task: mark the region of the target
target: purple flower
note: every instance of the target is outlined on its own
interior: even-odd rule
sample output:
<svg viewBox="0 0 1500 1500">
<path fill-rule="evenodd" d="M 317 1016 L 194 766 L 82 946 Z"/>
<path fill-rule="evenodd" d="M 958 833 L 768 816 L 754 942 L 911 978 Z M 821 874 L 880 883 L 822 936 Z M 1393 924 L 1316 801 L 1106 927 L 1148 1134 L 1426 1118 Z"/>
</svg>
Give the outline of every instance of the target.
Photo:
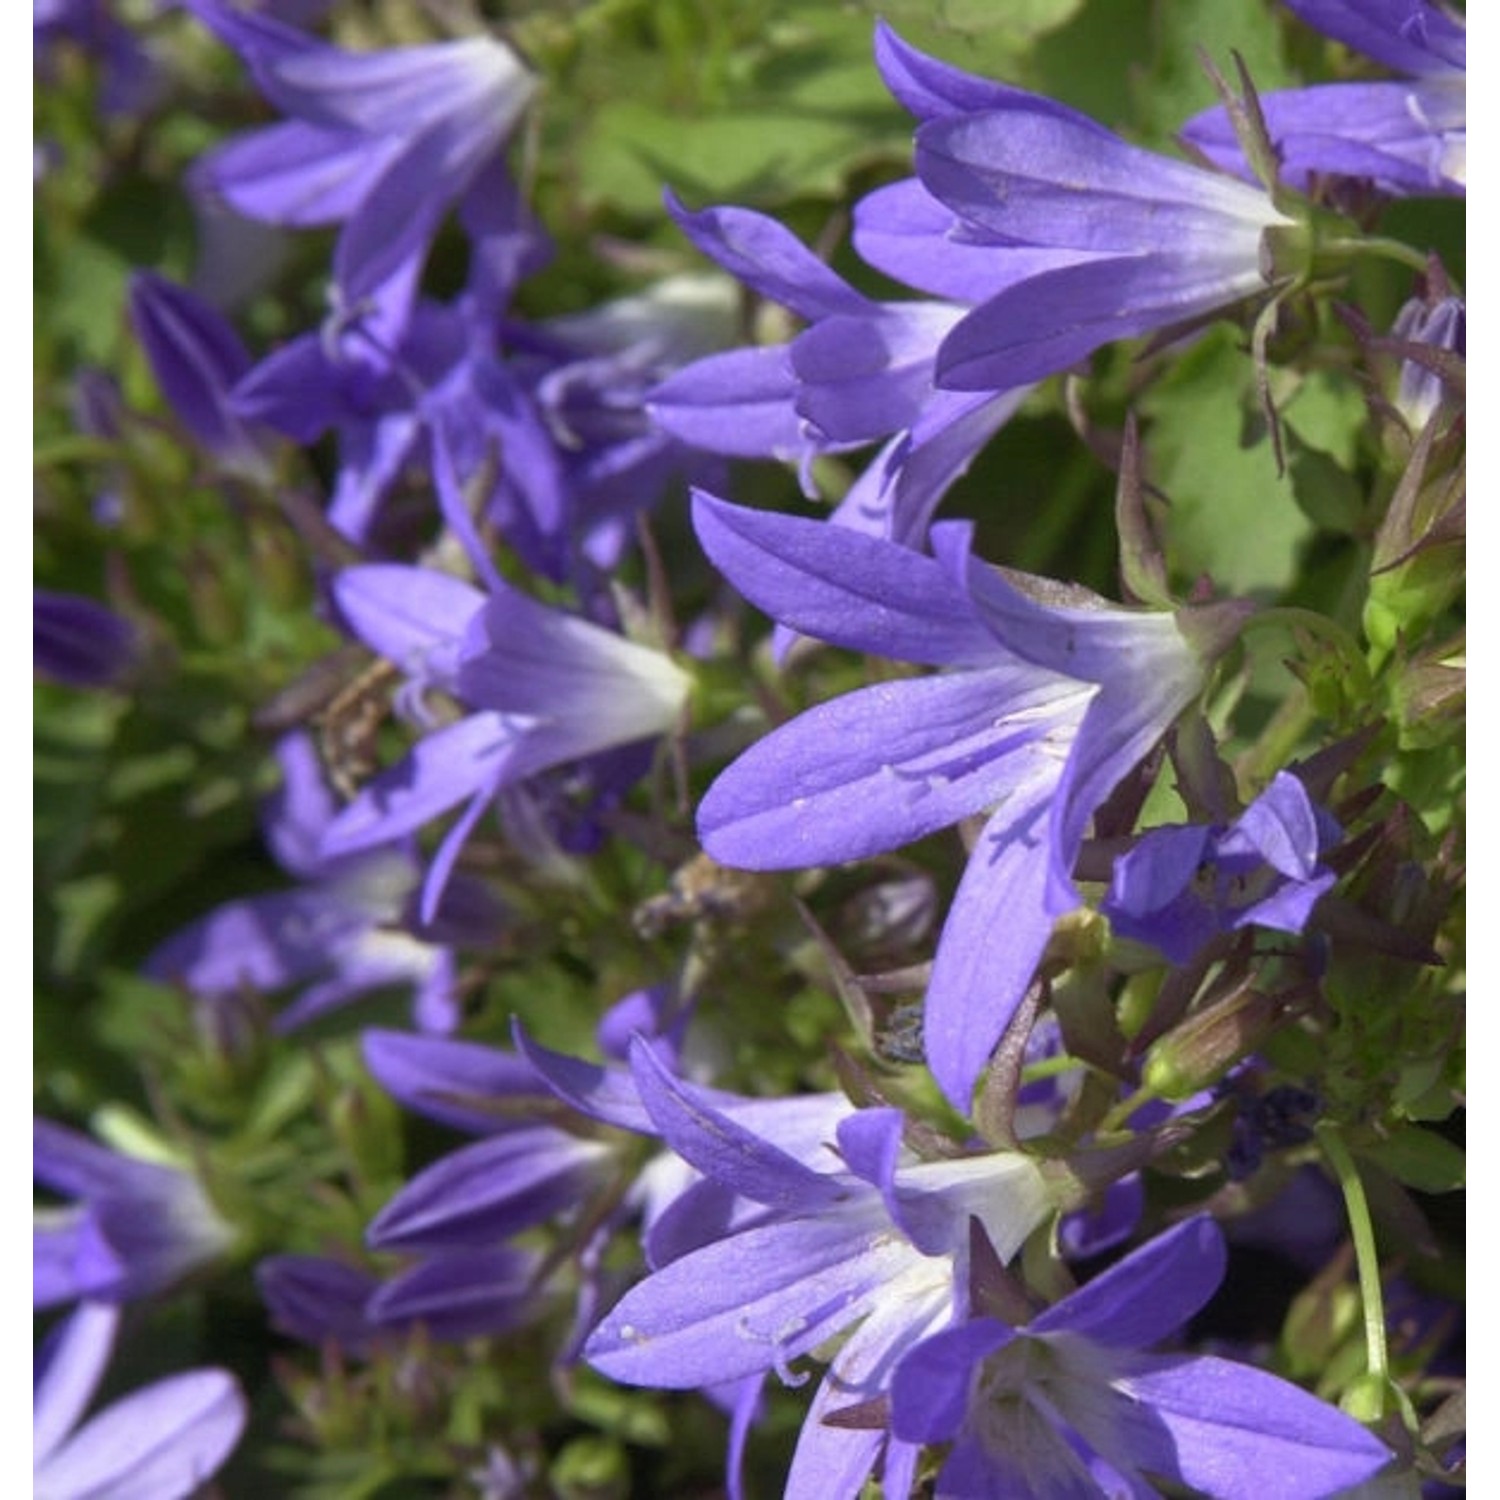
<svg viewBox="0 0 1500 1500">
<path fill-rule="evenodd" d="M 199 1493 L 202 1485 L 221 1467 L 239 1439 L 247 1418 L 246 1404 L 234 1376 L 220 1369 L 199 1369 L 168 1377 L 123 1397 L 78 1425 L 102 1378 L 112 1352 L 120 1316 L 117 1307 L 87 1301 L 50 1334 L 38 1357 L 34 1385 L 33 1428 L 33 1500 L 178 1500 Z"/>
<path fill-rule="evenodd" d="M 788 344 L 717 353 L 687 366 L 657 386 L 650 396 L 650 413 L 663 428 L 693 445 L 721 454 L 799 459 L 890 439 L 834 513 L 835 522 L 920 547 L 934 507 L 983 445 L 1020 405 L 1027 390 L 971 395 L 936 390 L 933 383 L 934 360 L 942 339 L 966 311 L 966 303 L 954 301 L 873 302 L 842 279 L 777 222 L 750 210 L 722 206 L 690 214 L 669 198 L 674 217 L 697 247 L 760 294 L 806 319 L 810 326 Z M 975 264 L 963 290 L 970 302 L 995 290 L 997 277 Z"/>
<path fill-rule="evenodd" d="M 228 469 L 251 479 L 266 480 L 270 475 L 269 457 L 263 435 L 253 432 L 230 407 L 230 392 L 251 366 L 250 356 L 233 328 L 218 311 L 186 289 L 152 273 L 141 271 L 131 277 L 128 315 L 168 404 L 193 438 Z"/>
<path fill-rule="evenodd" d="M 1259 95 L 1260 105 L 1279 158 L 1281 180 L 1306 192 L 1320 176 L 1367 179 L 1387 193 L 1398 195 L 1464 194 L 1466 179 L 1466 37 L 1463 22 L 1426 0 L 1285 0 L 1289 8 L 1310 25 L 1406 77 L 1400 81 L 1342 82 Z M 1180 131 L 1184 140 L 1223 167 L 1248 179 L 1252 176 L 1223 107 L 1194 116 Z"/>
<path fill-rule="evenodd" d="M 1337 823 L 1311 800 L 1299 778 L 1283 770 L 1232 825 L 1221 828 L 1198 825 L 1155 828 L 1145 833 L 1130 851 L 1116 860 L 1109 890 L 1100 908 L 1119 935 L 1157 947 L 1173 964 L 1184 964 L 1217 935 L 1253 925 L 1300 934 L 1316 903 L 1337 879 L 1319 861 L 1341 835 Z"/>
<path fill-rule="evenodd" d="M 1463 357 L 1466 351 L 1466 315 L 1463 300 L 1450 295 L 1439 299 L 1431 305 L 1420 299 L 1412 299 L 1402 307 L 1392 327 L 1391 337 Z M 1401 367 L 1395 405 L 1414 433 L 1422 430 L 1440 405 L 1449 386 L 1437 371 L 1408 358 Z"/>
<path fill-rule="evenodd" d="M 34 663 L 37 674 L 71 687 L 90 688 L 124 686 L 141 659 L 143 643 L 137 628 L 112 610 L 84 596 L 33 587 Z"/>
<path fill-rule="evenodd" d="M 936 360 L 937 386 L 955 391 L 1004 391 L 1067 368 L 1107 342 L 1191 322 L 1269 290 L 1266 232 L 1293 227 L 1265 193 L 1228 177 L 1131 146 L 1087 117 L 1041 97 L 972 77 L 921 55 L 883 28 L 879 38 L 884 76 L 922 121 L 916 133 L 916 166 L 921 185 L 897 184 L 862 204 L 857 245 L 875 263 L 929 289 L 973 285 L 976 260 L 994 289 L 943 338 Z"/>
<path fill-rule="evenodd" d="M 491 201 L 505 196 L 503 150 L 535 87 L 535 81 L 508 47 L 489 36 L 355 54 L 268 19 L 241 12 L 216 0 L 190 0 L 192 12 L 243 57 L 263 95 L 290 118 L 230 141 L 199 161 L 192 175 L 197 188 L 226 202 L 243 216 L 293 227 L 342 222 L 334 264 L 335 299 L 340 312 L 380 304 L 387 337 L 399 331 L 430 244 L 449 208 L 457 204 L 481 242 L 494 231 Z"/>
<path fill-rule="evenodd" d="M 336 818 L 338 803 L 323 777 L 317 753 L 308 735 L 285 736 L 277 749 L 284 780 L 265 814 L 266 837 L 281 865 L 304 882 L 293 889 L 229 901 L 165 941 L 149 957 L 144 968 L 154 979 L 181 984 L 210 1003 L 231 998 L 246 989 L 269 992 L 300 984 L 302 992 L 276 1019 L 278 1030 L 290 1030 L 366 993 L 393 985 L 411 986 L 416 1022 L 428 1030 L 451 1030 L 457 1023 L 456 965 L 450 942 L 483 942 L 503 915 L 483 886 L 465 881 L 442 911 L 435 908 L 418 924 L 411 909 L 421 882 L 421 866 L 393 835 L 344 858 L 327 854 L 319 845 Z"/>
<path fill-rule="evenodd" d="M 218 1214 L 191 1171 L 122 1155 L 58 1124 L 39 1118 L 33 1124 L 33 1175 L 41 1185 L 74 1201 L 62 1206 L 38 1206 L 34 1212 L 34 1305 L 41 1307 L 81 1298 L 120 1302 L 151 1296 L 170 1287 L 197 1268 L 222 1257 L 234 1244 L 235 1232 Z"/>
<path fill-rule="evenodd" d="M 439 848 L 422 888 L 423 919 L 433 911 L 464 841 L 500 791 L 550 769 L 660 736 L 675 728 L 686 705 L 690 680 L 668 657 L 578 616 L 543 605 L 495 577 L 487 595 L 444 574 L 395 565 L 372 565 L 345 570 L 334 583 L 335 597 L 350 627 L 365 643 L 412 676 L 418 688 L 429 683 L 449 691 L 474 711 L 425 735 L 399 765 L 372 780 L 332 821 L 322 839 L 323 855 L 332 859 L 391 842 L 463 802 L 468 805 Z"/>
<path fill-rule="evenodd" d="M 1012 1152 L 919 1161 L 903 1144 L 904 1117 L 895 1109 L 846 1110 L 833 1133 L 798 1144 L 764 1133 L 756 1119 L 722 1110 L 675 1078 L 639 1043 L 631 1056 L 641 1098 L 667 1144 L 705 1176 L 677 1200 L 654 1236 L 658 1253 L 670 1237 L 675 1251 L 608 1312 L 583 1351 L 595 1368 L 623 1383 L 681 1389 L 775 1373 L 796 1384 L 791 1365 L 843 1335 L 804 1426 L 785 1493 L 792 1497 L 854 1495 L 879 1458 L 884 1432 L 824 1425 L 826 1411 L 880 1397 L 900 1354 L 959 1315 L 967 1300 L 971 1221 L 977 1221 L 1001 1258 L 1009 1259 L 1052 1207 L 1041 1173 L 1032 1160 Z M 895 1443 L 884 1459 L 889 1492 L 906 1493 L 893 1479 L 917 1454 Z"/>
<path fill-rule="evenodd" d="M 1110 607 L 1086 591 L 1032 579 L 1032 595 L 968 556 L 969 528 L 951 522 L 932 528 L 936 559 L 822 523 L 737 509 L 700 492 L 694 514 L 700 540 L 711 559 L 751 601 L 793 629 L 844 647 L 946 670 L 882 683 L 812 709 L 752 747 L 715 782 L 699 807 L 699 830 L 706 851 L 725 864 L 756 869 L 794 868 L 867 858 L 982 813 L 986 817 L 940 938 L 926 1002 L 924 1028 L 929 1065 L 951 1102 L 966 1111 L 973 1085 L 1025 992 L 1057 918 L 1080 905 L 1071 872 L 1088 820 L 1119 780 L 1145 755 L 1202 687 L 1204 668 L 1243 613 L 1235 604 L 1157 614 Z"/>
<path fill-rule="evenodd" d="M 904 1356 L 891 1379 L 891 1428 L 896 1438 L 911 1444 L 952 1443 L 934 1491 L 938 1497 L 1153 1495 L 1149 1476 L 1165 1478 L 1218 1500 L 1255 1500 L 1271 1491 L 1281 1500 L 1320 1500 L 1375 1475 L 1393 1456 L 1375 1436 L 1342 1412 L 1267 1372 L 1214 1357 L 1139 1352 L 1169 1336 L 1208 1301 L 1224 1275 L 1223 1239 L 1212 1220 L 1200 1216 L 1170 1229 L 1018 1329 L 988 1316 L 938 1332 Z"/>
</svg>

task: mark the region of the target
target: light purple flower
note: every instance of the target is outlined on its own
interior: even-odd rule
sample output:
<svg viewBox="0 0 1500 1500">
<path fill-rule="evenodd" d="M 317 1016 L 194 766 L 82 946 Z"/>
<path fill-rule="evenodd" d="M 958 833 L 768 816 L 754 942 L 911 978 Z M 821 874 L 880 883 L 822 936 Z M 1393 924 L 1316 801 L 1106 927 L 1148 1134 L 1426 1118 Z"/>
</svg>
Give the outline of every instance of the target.
<svg viewBox="0 0 1500 1500">
<path fill-rule="evenodd" d="M 165 398 L 189 434 L 228 469 L 256 481 L 270 479 L 270 458 L 265 434 L 253 431 L 230 407 L 231 390 L 250 368 L 250 355 L 229 322 L 214 308 L 188 290 L 150 272 L 138 271 L 131 277 L 128 306 L 131 323 Z"/>
<path fill-rule="evenodd" d="M 232 140 L 196 163 L 192 176 L 196 190 L 222 199 L 243 216 L 293 227 L 343 223 L 333 267 L 338 311 L 380 306 L 385 337 L 398 334 L 430 244 L 447 212 L 457 204 L 481 240 L 494 231 L 486 198 L 512 197 L 503 187 L 505 143 L 535 90 L 535 81 L 508 46 L 488 36 L 364 53 L 349 52 L 267 18 L 254 17 L 214 0 L 189 0 L 193 14 L 243 57 L 263 95 L 289 118 Z"/>
<path fill-rule="evenodd" d="M 753 290 L 805 319 L 809 326 L 789 343 L 711 354 L 668 377 L 650 395 L 650 411 L 658 424 L 684 441 L 715 453 L 806 461 L 818 453 L 841 451 L 888 439 L 835 512 L 835 522 L 919 548 L 936 505 L 980 449 L 1021 404 L 1027 389 L 974 395 L 936 390 L 933 383 L 934 360 L 942 339 L 967 310 L 960 301 L 874 302 L 842 279 L 775 220 L 749 210 L 723 206 L 690 214 L 669 198 L 673 215 L 694 244 Z M 963 288 L 970 302 L 996 290 L 997 278 L 975 264 Z"/>
<path fill-rule="evenodd" d="M 795 630 L 851 649 L 945 669 L 937 674 L 891 680 L 813 708 L 752 747 L 715 782 L 698 808 L 703 847 L 723 864 L 756 869 L 797 868 L 867 858 L 977 815 L 986 815 L 938 945 L 924 1012 L 928 1064 L 954 1106 L 967 1111 L 973 1085 L 1029 985 L 1056 919 L 1080 905 L 1071 872 L 1090 816 L 1200 691 L 1205 667 L 1244 612 L 1235 604 L 1157 614 L 1110 607 L 1088 592 L 1033 579 L 1031 596 L 968 555 L 969 528 L 951 522 L 932 528 L 936 559 L 818 522 L 737 509 L 700 492 L 693 511 L 700 540 L 711 559 L 753 603 Z"/>
<path fill-rule="evenodd" d="M 1293 227 L 1265 193 L 1231 178 L 1134 147 L 1085 116 L 1038 96 L 963 74 L 920 54 L 883 28 L 879 40 L 886 79 L 923 121 L 916 132 L 916 165 L 921 187 L 898 183 L 862 204 L 857 244 L 875 264 L 931 289 L 972 284 L 976 259 L 997 288 L 946 335 L 936 356 L 936 384 L 955 391 L 1004 391 L 1067 368 L 1105 343 L 1192 322 L 1269 290 L 1266 232 Z"/>
<path fill-rule="evenodd" d="M 1208 1301 L 1224 1275 L 1223 1239 L 1212 1219 L 1197 1217 L 1170 1229 L 1018 1329 L 986 1316 L 936 1333 L 903 1357 L 891 1381 L 891 1428 L 897 1439 L 914 1444 L 952 1443 L 934 1490 L 940 1500 L 974 1497 L 1156 1495 L 1148 1476 L 1165 1478 L 1216 1500 L 1256 1500 L 1271 1492 L 1281 1500 L 1323 1500 L 1376 1474 L 1393 1456 L 1372 1433 L 1331 1405 L 1264 1371 L 1215 1357 L 1139 1352 L 1171 1335 Z"/>
<path fill-rule="evenodd" d="M 1109 890 L 1099 909 L 1122 936 L 1155 946 L 1174 964 L 1185 964 L 1214 937 L 1252 925 L 1300 934 L 1318 900 L 1337 879 L 1320 861 L 1341 834 L 1336 822 L 1310 799 L 1300 779 L 1282 770 L 1233 824 L 1221 828 L 1193 825 L 1154 828 L 1144 833 L 1134 847 L 1116 860 Z"/>
<path fill-rule="evenodd" d="M 1391 337 L 1462 357 L 1466 354 L 1466 315 L 1464 301 L 1451 295 L 1439 299 L 1431 305 L 1421 299 L 1409 300 L 1399 312 L 1391 330 Z M 1394 405 L 1415 433 L 1422 431 L 1442 401 L 1448 386 L 1439 372 L 1411 358 L 1402 362 Z"/>
<path fill-rule="evenodd" d="M 33 1429 L 33 1500 L 182 1500 L 197 1493 L 226 1460 L 239 1439 L 247 1418 L 246 1404 L 234 1377 L 222 1369 L 196 1369 L 157 1381 L 123 1397 L 78 1425 L 104 1374 L 114 1346 L 120 1315 L 117 1307 L 86 1301 L 51 1333 L 38 1358 L 34 1382 Z"/>
<path fill-rule="evenodd" d="M 1393 195 L 1464 194 L 1466 179 L 1466 36 L 1463 22 L 1427 0 L 1285 0 L 1289 8 L 1310 25 L 1404 76 L 1402 80 L 1330 83 L 1258 96 L 1285 183 L 1307 192 L 1319 177 L 1366 179 Z M 1215 162 L 1246 178 L 1252 176 L 1223 107 L 1194 116 L 1180 131 L 1183 139 Z"/>
<path fill-rule="evenodd" d="M 332 820 L 321 841 L 324 857 L 335 858 L 389 843 L 460 804 L 468 804 L 441 844 L 423 885 L 422 913 L 430 917 L 468 834 L 502 790 L 550 769 L 665 735 L 677 725 L 687 702 L 690 680 L 667 656 L 566 611 L 543 605 L 494 576 L 488 594 L 441 573 L 391 564 L 348 568 L 333 583 L 336 600 L 354 634 L 421 684 L 433 684 L 451 693 L 474 711 L 425 735 L 397 766 L 375 778 Z"/>
<path fill-rule="evenodd" d="M 721 1110 L 699 1092 L 677 1081 L 639 1044 L 632 1059 L 640 1095 L 667 1144 L 705 1175 L 669 1211 L 681 1224 L 678 1252 L 624 1296 L 601 1322 L 584 1349 L 586 1360 L 622 1383 L 681 1389 L 775 1372 L 789 1383 L 800 1383 L 792 1364 L 842 1336 L 806 1421 L 785 1493 L 795 1499 L 855 1495 L 887 1445 L 885 1432 L 825 1425 L 820 1417 L 831 1408 L 875 1399 L 887 1390 L 891 1370 L 903 1352 L 960 1315 L 967 1302 L 971 1223 L 977 1221 L 998 1255 L 1008 1260 L 1052 1208 L 1042 1175 L 1031 1159 L 1009 1152 L 920 1161 L 902 1144 L 903 1117 L 897 1109 L 847 1110 L 832 1137 L 797 1145 L 762 1134 L 753 1120 Z M 885 1454 L 885 1477 L 892 1494 L 907 1492 L 894 1479 L 915 1461 L 916 1450 L 894 1442 Z M 754 1206 L 726 1218 L 725 1203 Z"/>
<path fill-rule="evenodd" d="M 123 1155 L 57 1124 L 38 1117 L 33 1124 L 33 1173 L 43 1187 L 73 1200 L 61 1206 L 38 1206 L 34 1211 L 33 1304 L 42 1307 L 82 1298 L 122 1303 L 162 1292 L 202 1266 L 223 1257 L 235 1242 L 235 1232 L 216 1210 L 191 1171 Z"/>
<path fill-rule="evenodd" d="M 346 857 L 323 852 L 320 841 L 335 821 L 339 804 L 325 781 L 312 738 L 300 733 L 286 736 L 277 749 L 284 783 L 268 804 L 264 820 L 267 840 L 280 863 L 303 883 L 292 889 L 229 901 L 165 941 L 148 958 L 145 971 L 156 979 L 183 985 L 210 1004 L 248 990 L 267 993 L 301 985 L 298 997 L 277 1016 L 277 1029 L 288 1031 L 364 994 L 390 986 L 410 987 L 418 1025 L 443 1032 L 458 1024 L 456 965 L 452 943 L 484 944 L 504 915 L 482 885 L 464 881 L 442 911 L 435 907 L 418 922 L 413 911 L 422 876 L 420 863 L 396 836 L 377 841 Z"/>
</svg>

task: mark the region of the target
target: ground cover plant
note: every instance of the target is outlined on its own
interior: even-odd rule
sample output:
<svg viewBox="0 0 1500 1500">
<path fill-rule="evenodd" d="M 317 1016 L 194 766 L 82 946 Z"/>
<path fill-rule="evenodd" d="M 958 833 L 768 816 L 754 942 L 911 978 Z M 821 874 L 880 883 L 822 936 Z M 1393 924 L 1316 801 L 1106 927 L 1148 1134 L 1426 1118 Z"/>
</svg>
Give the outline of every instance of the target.
<svg viewBox="0 0 1500 1500">
<path fill-rule="evenodd" d="M 35 1494 L 60 1499 L 740 1496 L 1436 1498 L 1464 1484 L 1464 15 L 1425 0 L 961 0 L 729 5 L 706 0 L 35 0 Z"/>
</svg>

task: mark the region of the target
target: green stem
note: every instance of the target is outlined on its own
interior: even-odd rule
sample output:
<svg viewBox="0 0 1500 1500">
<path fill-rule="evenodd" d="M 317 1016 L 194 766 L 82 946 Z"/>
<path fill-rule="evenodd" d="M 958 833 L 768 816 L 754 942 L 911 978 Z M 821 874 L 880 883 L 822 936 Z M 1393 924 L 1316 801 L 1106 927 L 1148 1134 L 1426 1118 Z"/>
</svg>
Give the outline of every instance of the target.
<svg viewBox="0 0 1500 1500">
<path fill-rule="evenodd" d="M 1153 1089 L 1143 1086 L 1113 1107 L 1099 1123 L 1098 1133 L 1107 1133 L 1124 1128 L 1131 1115 L 1146 1104 L 1156 1099 L 1157 1095 Z"/>
<path fill-rule="evenodd" d="M 1367 1351 L 1367 1367 L 1370 1373 L 1389 1382 L 1389 1367 L 1379 1261 L 1367 1199 L 1354 1161 L 1336 1127 L 1325 1123 L 1317 1127 L 1318 1140 L 1340 1184 L 1350 1225 L 1360 1286 Z"/>
<path fill-rule="evenodd" d="M 1427 270 L 1427 257 L 1409 245 L 1404 245 L 1398 240 L 1389 240 L 1373 234 L 1369 239 L 1340 239 L 1323 240 L 1317 248 L 1347 255 L 1378 255 L 1387 260 L 1398 261 L 1412 270 L 1424 274 Z"/>
</svg>

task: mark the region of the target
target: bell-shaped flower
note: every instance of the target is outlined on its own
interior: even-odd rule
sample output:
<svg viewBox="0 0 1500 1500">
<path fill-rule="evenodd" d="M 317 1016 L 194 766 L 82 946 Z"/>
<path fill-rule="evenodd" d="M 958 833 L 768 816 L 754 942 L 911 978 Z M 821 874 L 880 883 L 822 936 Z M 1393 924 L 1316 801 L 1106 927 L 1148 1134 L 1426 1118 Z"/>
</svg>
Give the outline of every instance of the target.
<svg viewBox="0 0 1500 1500">
<path fill-rule="evenodd" d="M 756 744 L 718 778 L 699 806 L 698 825 L 705 849 L 723 864 L 752 869 L 800 868 L 868 858 L 980 814 L 985 818 L 940 938 L 926 1001 L 924 1028 L 928 1064 L 954 1106 L 967 1111 L 973 1085 L 1030 983 L 1056 919 L 1080 905 L 1071 874 L 1090 817 L 1119 781 L 1140 761 L 1203 687 L 1205 665 L 1226 643 L 1244 611 L 1234 603 L 1154 613 L 1112 607 L 1085 591 L 1039 579 L 1023 588 L 968 556 L 969 528 L 954 522 L 932 528 L 936 558 L 818 522 L 737 509 L 700 492 L 694 512 L 699 538 L 711 559 L 749 600 L 798 632 L 855 650 L 943 669 L 940 673 L 889 680 L 815 707 Z"/>
<path fill-rule="evenodd" d="M 841 1339 L 803 1429 L 785 1493 L 797 1497 L 855 1494 L 881 1455 L 885 1433 L 826 1425 L 820 1417 L 832 1407 L 877 1400 L 888 1388 L 890 1372 L 901 1354 L 960 1315 L 967 1301 L 971 1221 L 977 1221 L 1000 1257 L 1010 1258 L 1053 1208 L 1040 1170 L 1028 1157 L 1008 1152 L 922 1160 L 903 1144 L 904 1117 L 895 1109 L 850 1110 L 830 1138 L 790 1150 L 671 1076 L 647 1048 L 637 1045 L 632 1059 L 640 1096 L 666 1143 L 706 1179 L 672 1205 L 671 1215 L 697 1224 L 680 1228 L 681 1253 L 669 1258 L 611 1308 L 585 1345 L 584 1357 L 604 1374 L 625 1383 L 681 1390 L 774 1372 L 794 1384 L 793 1363 Z M 906 1492 L 891 1481 L 915 1459 L 915 1449 L 892 1443 L 885 1454 L 885 1476 L 892 1493 Z M 758 1210 L 727 1221 L 722 1212 L 726 1197 Z M 832 1474 L 842 1475 L 847 1488 L 828 1486 Z"/>
<path fill-rule="evenodd" d="M 677 725 L 687 702 L 690 680 L 667 656 L 572 613 L 541 604 L 495 576 L 487 593 L 436 572 L 393 564 L 350 568 L 336 578 L 333 591 L 348 625 L 361 640 L 409 674 L 425 675 L 473 710 L 425 735 L 399 764 L 375 778 L 332 820 L 321 841 L 325 858 L 341 857 L 397 840 L 463 802 L 467 807 L 444 839 L 423 883 L 422 918 L 431 917 L 465 839 L 501 790 L 555 767 L 665 735 Z"/>
<path fill-rule="evenodd" d="M 83 1496 L 125 1500 L 188 1500 L 221 1467 L 239 1440 L 249 1413 L 235 1377 L 221 1369 L 202 1368 L 170 1376 L 123 1396 L 79 1424 L 103 1378 L 116 1342 L 120 1310 L 105 1303 L 86 1302 L 50 1333 L 37 1358 L 33 1400 L 33 1500 L 77 1500 Z"/>
<path fill-rule="evenodd" d="M 933 1491 L 940 1500 L 977 1496 L 1146 1496 L 1158 1493 L 1151 1480 L 1166 1480 L 1214 1500 L 1256 1500 L 1270 1492 L 1283 1500 L 1323 1500 L 1371 1477 L 1391 1460 L 1391 1450 L 1350 1416 L 1268 1372 L 1213 1356 L 1140 1352 L 1174 1334 L 1215 1293 L 1227 1264 L 1222 1237 L 1213 1220 L 1200 1216 L 1173 1227 L 1018 1328 L 986 1316 L 938 1332 L 903 1357 L 891 1380 L 890 1421 L 895 1438 L 911 1444 L 951 1444 Z"/>
<path fill-rule="evenodd" d="M 194 165 L 193 184 L 245 216 L 291 227 L 342 223 L 334 264 L 335 305 L 346 312 L 367 303 L 387 304 L 387 338 L 398 333 L 431 241 L 448 211 L 456 205 L 485 233 L 486 196 L 503 195 L 493 178 L 506 172 L 502 152 L 537 84 L 509 47 L 488 36 L 354 54 L 264 16 L 254 16 L 215 0 L 189 0 L 193 14 L 243 57 L 264 97 L 289 118 L 228 141 Z"/>
<path fill-rule="evenodd" d="M 835 522 L 920 548 L 932 513 L 946 491 L 1029 392 L 1025 389 L 977 395 L 937 390 L 933 384 L 934 361 L 943 338 L 977 297 L 990 295 L 1000 282 L 976 264 L 963 290 L 968 302 L 949 300 L 874 301 L 855 289 L 776 221 L 747 209 L 721 207 L 690 213 L 668 198 L 675 219 L 695 245 L 758 294 L 806 320 L 808 327 L 786 345 L 752 347 L 709 355 L 668 376 L 649 396 L 654 421 L 683 441 L 715 453 L 799 460 L 884 440 L 885 445 L 834 513 Z"/>
<path fill-rule="evenodd" d="M 1261 94 L 1258 101 L 1278 159 L 1280 180 L 1305 192 L 1323 177 L 1365 179 L 1386 193 L 1403 196 L 1463 195 L 1466 183 L 1466 35 L 1463 21 L 1428 0 L 1284 0 L 1303 21 L 1401 75 L 1401 79 L 1331 83 Z M 1180 133 L 1186 142 L 1229 171 L 1252 178 L 1225 109 L 1216 107 L 1189 120 Z"/>
<path fill-rule="evenodd" d="M 1230 826 L 1218 828 L 1198 824 L 1149 829 L 1114 865 L 1109 891 L 1099 907 L 1118 934 L 1157 947 L 1173 964 L 1184 964 L 1217 935 L 1256 925 L 1294 934 L 1302 931 L 1316 903 L 1337 879 L 1320 861 L 1341 834 L 1336 822 L 1311 800 L 1299 778 L 1283 770 Z"/>
<path fill-rule="evenodd" d="M 1036 95 L 969 76 L 921 55 L 883 29 L 884 73 L 919 116 L 915 163 L 923 192 L 899 183 L 863 204 L 858 244 L 878 265 L 927 281 L 972 276 L 973 258 L 981 256 L 998 288 L 957 323 L 943 340 L 936 359 L 937 386 L 958 391 L 1004 391 L 1065 369 L 1106 343 L 1192 322 L 1269 290 L 1266 232 L 1293 227 L 1266 193 L 1227 176 L 1134 147 L 1084 115 Z"/>
<path fill-rule="evenodd" d="M 123 1155 L 51 1121 L 36 1118 L 33 1125 L 33 1173 L 44 1187 L 73 1201 L 61 1206 L 38 1206 L 34 1212 L 33 1303 L 40 1308 L 81 1298 L 120 1303 L 161 1293 L 200 1267 L 221 1258 L 233 1245 L 236 1233 L 215 1209 L 194 1174 L 185 1168 Z"/>
</svg>

